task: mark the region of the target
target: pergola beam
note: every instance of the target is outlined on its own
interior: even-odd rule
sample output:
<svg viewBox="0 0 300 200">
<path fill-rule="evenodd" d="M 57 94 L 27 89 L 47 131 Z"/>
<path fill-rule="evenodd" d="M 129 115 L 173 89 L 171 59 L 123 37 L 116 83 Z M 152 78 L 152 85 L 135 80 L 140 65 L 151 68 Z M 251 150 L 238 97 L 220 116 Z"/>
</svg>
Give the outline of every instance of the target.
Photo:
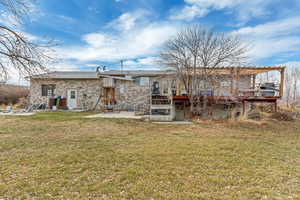
<svg viewBox="0 0 300 200">
<path fill-rule="evenodd" d="M 272 71 L 281 71 L 281 70 L 286 67 L 276 66 L 278 67 L 225 67 L 209 68 L 207 69 L 205 74 L 210 75 L 232 75 L 232 71 L 238 70 L 239 71 L 239 75 L 255 75 Z M 197 73 L 201 74 L 204 74 L 204 72 L 202 73 L 202 70 L 204 69 L 199 68 Z"/>
</svg>

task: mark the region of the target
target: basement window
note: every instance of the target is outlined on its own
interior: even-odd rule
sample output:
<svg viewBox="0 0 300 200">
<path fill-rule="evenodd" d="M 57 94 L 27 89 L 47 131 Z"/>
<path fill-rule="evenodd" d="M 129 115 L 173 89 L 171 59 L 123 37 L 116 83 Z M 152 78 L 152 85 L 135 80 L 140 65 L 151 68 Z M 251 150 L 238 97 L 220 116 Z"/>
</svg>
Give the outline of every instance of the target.
<svg viewBox="0 0 300 200">
<path fill-rule="evenodd" d="M 55 85 L 53 84 L 49 84 L 51 85 L 42 85 L 41 88 L 42 92 L 42 96 L 54 96 Z"/>
</svg>

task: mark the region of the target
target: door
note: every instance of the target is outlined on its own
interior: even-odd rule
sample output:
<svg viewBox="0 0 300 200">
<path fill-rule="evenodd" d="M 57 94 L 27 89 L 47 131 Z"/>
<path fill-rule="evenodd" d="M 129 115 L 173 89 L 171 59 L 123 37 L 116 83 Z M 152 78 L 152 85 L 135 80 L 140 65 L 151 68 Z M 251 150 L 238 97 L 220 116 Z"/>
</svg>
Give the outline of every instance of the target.
<svg viewBox="0 0 300 200">
<path fill-rule="evenodd" d="M 69 109 L 73 109 L 77 108 L 77 91 L 75 90 L 68 90 L 68 94 L 67 105 Z"/>
<path fill-rule="evenodd" d="M 115 88 L 110 87 L 108 88 L 104 88 L 104 101 L 105 105 L 114 105 L 116 104 L 115 95 Z"/>
<path fill-rule="evenodd" d="M 178 121 L 183 121 L 185 120 L 185 116 L 184 107 L 183 103 L 179 104 L 178 102 L 177 106 L 175 103 L 175 120 Z"/>
</svg>

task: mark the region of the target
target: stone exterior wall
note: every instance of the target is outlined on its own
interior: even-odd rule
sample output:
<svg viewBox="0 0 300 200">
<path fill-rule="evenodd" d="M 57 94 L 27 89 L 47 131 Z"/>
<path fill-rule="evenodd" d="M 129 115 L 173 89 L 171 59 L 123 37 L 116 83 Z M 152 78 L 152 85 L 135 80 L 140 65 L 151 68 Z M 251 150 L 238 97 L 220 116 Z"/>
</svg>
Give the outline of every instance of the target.
<svg viewBox="0 0 300 200">
<path fill-rule="evenodd" d="M 139 111 L 143 110 L 144 111 L 148 111 L 150 108 L 150 101 L 151 89 L 150 85 L 139 85 L 136 83 L 132 81 L 117 80 L 116 83 L 115 92 L 117 104 L 117 108 L 120 110 L 126 110 Z"/>
<path fill-rule="evenodd" d="M 44 104 L 48 105 L 49 97 L 45 96 L 42 96 L 42 91 L 41 87 L 44 83 L 45 85 L 50 84 L 54 84 L 56 87 L 54 94 L 56 96 L 60 96 L 67 97 L 67 90 L 72 89 L 77 90 L 77 105 L 78 109 L 93 109 L 96 103 L 101 92 L 101 82 L 98 80 L 61 80 L 34 79 L 33 79 L 30 83 L 30 104 Z"/>
</svg>

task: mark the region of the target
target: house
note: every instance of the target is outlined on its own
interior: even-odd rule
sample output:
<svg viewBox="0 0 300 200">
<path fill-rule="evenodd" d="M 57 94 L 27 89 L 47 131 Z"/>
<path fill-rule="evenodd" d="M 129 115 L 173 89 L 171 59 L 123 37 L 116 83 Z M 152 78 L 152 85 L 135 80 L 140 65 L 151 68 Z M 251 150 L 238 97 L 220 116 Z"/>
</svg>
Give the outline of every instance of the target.
<svg viewBox="0 0 300 200">
<path fill-rule="evenodd" d="M 50 107 L 57 104 L 52 101 L 59 96 L 60 102 L 67 109 L 81 109 L 90 110 L 94 109 L 126 111 L 134 111 L 141 114 L 149 114 L 152 120 L 160 120 L 165 121 L 186 119 L 190 114 L 190 101 L 181 81 L 177 77 L 175 71 L 169 70 L 131 70 L 131 71 L 110 70 L 99 72 L 52 72 L 45 74 L 32 76 L 30 79 L 30 103 L 33 105 L 44 105 L 44 107 Z M 285 67 L 220 67 L 214 72 L 217 77 L 220 77 L 216 83 L 211 85 L 210 89 L 202 90 L 199 82 L 199 90 L 197 96 L 198 106 L 203 101 L 203 97 L 207 97 L 210 106 L 199 112 L 201 113 L 217 117 L 228 117 L 228 115 L 240 115 L 250 109 L 253 104 L 258 102 L 267 103 L 272 103 L 275 110 L 277 107 L 277 100 L 281 98 L 283 94 L 284 72 Z M 272 71 L 279 72 L 279 83 L 258 83 L 256 79 L 257 75 Z"/>
</svg>

